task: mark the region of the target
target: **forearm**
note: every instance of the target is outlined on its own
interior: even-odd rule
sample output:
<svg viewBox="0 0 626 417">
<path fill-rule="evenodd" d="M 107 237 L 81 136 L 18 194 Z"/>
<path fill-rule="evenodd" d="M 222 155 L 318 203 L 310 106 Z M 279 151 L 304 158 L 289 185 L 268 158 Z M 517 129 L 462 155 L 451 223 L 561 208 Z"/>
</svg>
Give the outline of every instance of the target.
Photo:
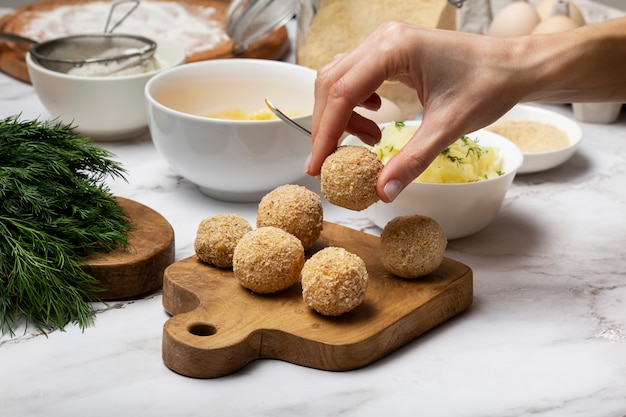
<svg viewBox="0 0 626 417">
<path fill-rule="evenodd" d="M 526 79 L 529 87 L 523 95 L 522 101 L 582 102 L 605 101 L 626 102 L 626 17 L 595 25 L 588 25 L 570 32 L 546 35 L 536 35 L 518 39 L 516 51 L 517 57 L 516 61 L 522 63 L 523 74 L 518 74 Z"/>
</svg>

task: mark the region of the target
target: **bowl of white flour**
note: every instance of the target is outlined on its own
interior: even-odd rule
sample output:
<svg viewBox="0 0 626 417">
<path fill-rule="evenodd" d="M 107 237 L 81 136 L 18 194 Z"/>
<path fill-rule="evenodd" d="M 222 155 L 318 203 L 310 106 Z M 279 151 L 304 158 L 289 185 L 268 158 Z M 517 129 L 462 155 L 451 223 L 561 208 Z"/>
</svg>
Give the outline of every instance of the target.
<svg viewBox="0 0 626 417">
<path fill-rule="evenodd" d="M 138 64 L 126 67 L 117 62 L 94 64 L 74 68 L 67 73 L 58 72 L 45 68 L 30 54 L 25 57 L 31 82 L 41 102 L 49 113 L 50 118 L 55 118 L 74 127 L 79 134 L 90 137 L 96 141 L 112 141 L 125 140 L 138 136 L 147 131 L 147 120 L 145 107 L 144 88 L 150 78 L 162 71 L 185 62 L 186 55 L 183 48 L 171 40 L 157 40 L 158 45 L 153 57 Z"/>
</svg>

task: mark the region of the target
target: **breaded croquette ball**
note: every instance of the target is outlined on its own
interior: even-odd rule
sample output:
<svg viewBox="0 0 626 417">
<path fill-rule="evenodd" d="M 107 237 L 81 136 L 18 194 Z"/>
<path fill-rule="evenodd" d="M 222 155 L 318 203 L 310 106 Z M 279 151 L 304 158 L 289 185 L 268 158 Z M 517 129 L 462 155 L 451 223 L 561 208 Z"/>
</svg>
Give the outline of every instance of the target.
<svg viewBox="0 0 626 417">
<path fill-rule="evenodd" d="M 343 248 L 330 246 L 320 250 L 305 262 L 301 275 L 303 301 L 312 309 L 323 315 L 330 316 L 338 316 L 354 309 L 364 300 L 367 286 L 368 275 L 364 261 L 357 255 L 347 251 Z"/>
<path fill-rule="evenodd" d="M 240 240 L 235 249 L 233 257 L 233 269 L 234 275 L 244 287 L 261 294 L 272 293 L 288 288 L 297 282 L 300 278 L 300 273 L 305 261 L 304 249 L 300 240 L 293 235 L 279 228 L 267 226 L 249 232 Z"/>
<path fill-rule="evenodd" d="M 222 268 L 228 268 L 232 267 L 233 252 L 239 240 L 247 233 L 253 229 L 246 219 L 236 214 L 219 214 L 202 220 L 198 228 L 194 245 L 195 252 L 200 261 Z"/>
<path fill-rule="evenodd" d="M 376 188 L 376 184 L 383 165 L 374 152 L 362 146 L 341 146 L 324 160 L 321 170 L 321 190 L 325 198 L 330 202 L 338 206 L 358 211 L 363 210 L 379 200 Z"/>
<path fill-rule="evenodd" d="M 440 225 L 432 218 L 419 215 L 410 215 L 395 217 L 386 225 L 380 236 L 381 260 L 386 269 L 393 274 L 405 278 L 416 278 L 430 273 L 437 269 L 442 262 L 447 244 L 447 239 Z"/>
<path fill-rule="evenodd" d="M 292 234 L 301 240 L 305 250 L 311 247 L 317 240 L 321 234 L 323 223 L 323 212 L 321 198 L 314 192 L 301 185 L 289 184 L 278 187 L 263 197 L 259 203 L 256 223 L 256 227 L 272 226 L 280 228 Z"/>
</svg>

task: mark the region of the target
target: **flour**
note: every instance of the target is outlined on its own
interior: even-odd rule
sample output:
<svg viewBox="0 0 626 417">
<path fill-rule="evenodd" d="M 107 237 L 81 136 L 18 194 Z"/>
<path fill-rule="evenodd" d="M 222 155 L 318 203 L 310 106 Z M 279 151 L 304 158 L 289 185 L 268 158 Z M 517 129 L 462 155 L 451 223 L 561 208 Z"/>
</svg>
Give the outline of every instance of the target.
<svg viewBox="0 0 626 417">
<path fill-rule="evenodd" d="M 132 64 L 132 60 L 117 62 L 119 61 L 114 61 L 98 63 L 92 63 L 70 69 L 67 74 L 79 76 L 118 76 L 133 75 L 155 71 L 164 66 L 164 63 L 155 55 L 138 63 Z M 131 62 L 130 66 L 128 62 Z"/>
<path fill-rule="evenodd" d="M 125 59 L 118 59 L 106 61 L 86 63 L 82 65 L 71 68 L 67 73 L 71 75 L 84 76 L 116 76 L 140 74 L 154 71 L 162 67 L 166 64 L 155 54 L 146 59 L 139 56 L 130 56 Z M 109 58 L 122 56 L 137 52 L 137 49 L 132 48 L 112 47 L 91 58 Z"/>
<path fill-rule="evenodd" d="M 131 14 L 115 29 L 115 33 L 128 33 L 141 35 L 149 38 L 170 40 L 183 46 L 187 55 L 212 49 L 229 39 L 224 30 L 223 22 L 216 17 L 216 8 L 190 5 L 185 6 L 172 1 L 151 1 L 143 0 L 138 8 Z M 58 7 L 44 12 L 35 12 L 27 25 L 21 31 L 21 35 L 40 41 L 77 34 L 103 32 L 107 17 L 112 3 L 104 1 L 97 1 Z M 115 13 L 112 22 L 116 22 L 118 18 L 117 13 L 124 14 L 127 10 L 120 7 Z"/>
</svg>

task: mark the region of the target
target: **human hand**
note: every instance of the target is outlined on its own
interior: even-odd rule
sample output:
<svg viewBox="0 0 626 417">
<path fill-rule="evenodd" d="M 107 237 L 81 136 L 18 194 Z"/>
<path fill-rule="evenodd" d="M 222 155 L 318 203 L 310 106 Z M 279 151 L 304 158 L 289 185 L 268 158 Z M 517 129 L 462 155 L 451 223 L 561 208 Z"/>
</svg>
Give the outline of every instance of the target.
<svg viewBox="0 0 626 417">
<path fill-rule="evenodd" d="M 380 107 L 380 98 L 374 91 L 386 80 L 399 81 L 414 89 L 423 106 L 422 124 L 410 142 L 384 166 L 377 184 L 377 192 L 383 201 L 391 201 L 432 162 L 439 152 L 462 135 L 482 127 L 494 121 L 519 101 L 525 84 L 522 78 L 515 83 L 515 68 L 506 65 L 510 60 L 503 59 L 509 54 L 512 41 L 458 32 L 421 28 L 397 21 L 391 21 L 383 24 L 352 52 L 340 56 L 320 70 L 316 82 L 312 132 L 313 148 L 306 170 L 310 175 L 318 175 L 325 158 L 335 150 L 339 139 L 345 131 L 357 136 L 372 146 L 380 139 L 380 130 L 374 122 L 355 113 L 353 109 L 358 105 L 374 111 Z"/>
</svg>

